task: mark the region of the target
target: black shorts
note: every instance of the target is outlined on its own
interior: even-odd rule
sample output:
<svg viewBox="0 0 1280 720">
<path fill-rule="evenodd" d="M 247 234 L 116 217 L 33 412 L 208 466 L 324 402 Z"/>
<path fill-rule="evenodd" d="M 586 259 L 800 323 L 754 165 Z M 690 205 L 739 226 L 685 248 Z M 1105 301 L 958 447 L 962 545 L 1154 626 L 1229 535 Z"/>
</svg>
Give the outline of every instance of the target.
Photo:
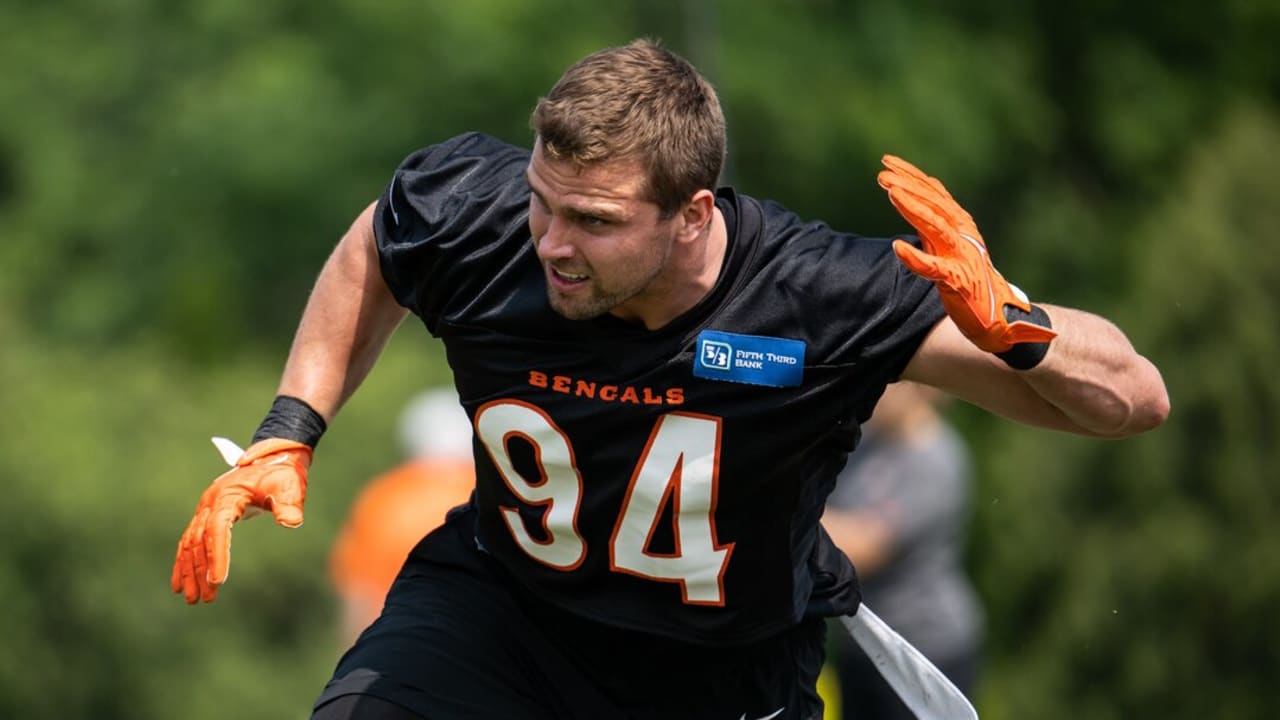
<svg viewBox="0 0 1280 720">
<path fill-rule="evenodd" d="M 391 589 L 382 614 L 340 660 L 333 677 L 316 702 L 317 709 L 339 697 L 362 693 L 385 699 L 432 720 L 459 718 L 550 719 L 666 718 L 783 719 L 820 717 L 823 708 L 815 685 L 824 660 L 825 622 L 812 618 L 779 635 L 744 646 L 709 647 L 596 623 L 534 598 L 474 543 L 474 511 L 461 509 L 451 514 L 446 524 L 418 544 Z"/>
</svg>

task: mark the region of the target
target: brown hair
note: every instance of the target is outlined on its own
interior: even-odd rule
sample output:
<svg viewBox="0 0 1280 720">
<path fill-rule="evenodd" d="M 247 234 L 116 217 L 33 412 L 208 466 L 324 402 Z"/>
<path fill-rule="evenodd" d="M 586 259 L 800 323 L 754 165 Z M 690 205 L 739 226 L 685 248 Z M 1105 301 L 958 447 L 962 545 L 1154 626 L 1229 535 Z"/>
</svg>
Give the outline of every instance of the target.
<svg viewBox="0 0 1280 720">
<path fill-rule="evenodd" d="M 548 157 L 584 165 L 637 157 L 646 169 L 649 199 L 656 203 L 664 217 L 671 217 L 698 189 L 715 189 L 725 159 L 725 122 L 717 96 L 709 82 L 687 61 L 650 40 L 641 39 L 624 46 L 597 51 L 569 68 L 546 96 L 540 99 L 529 121 Z"/>
</svg>

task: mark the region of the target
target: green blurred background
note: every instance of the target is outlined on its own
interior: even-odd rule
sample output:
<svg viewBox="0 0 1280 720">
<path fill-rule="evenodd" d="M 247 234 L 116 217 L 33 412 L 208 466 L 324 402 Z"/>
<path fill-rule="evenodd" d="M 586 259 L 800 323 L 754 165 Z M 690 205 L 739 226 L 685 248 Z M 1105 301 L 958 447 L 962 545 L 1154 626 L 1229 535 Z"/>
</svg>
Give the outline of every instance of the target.
<svg viewBox="0 0 1280 720">
<path fill-rule="evenodd" d="M 874 182 L 881 153 L 898 153 L 942 178 L 978 220 L 1001 269 L 1036 297 L 1112 316 L 1165 372 L 1175 410 L 1164 428 L 1136 439 L 1105 443 L 1021 428 L 960 406 L 951 413 L 974 444 L 981 471 L 970 561 L 989 611 L 988 669 L 978 703 L 984 718 L 1273 718 L 1280 707 L 1280 606 L 1277 333 L 1280 201 L 1280 4 L 1273 0 L 1061 3 L 1054 0 L 702 2 L 409 2 L 0 0 L 0 639 L 0 718 L 303 718 L 341 650 L 323 563 L 344 509 L 361 482 L 397 459 L 395 416 L 410 394 L 447 378 L 438 345 L 410 322 L 319 448 L 305 530 L 286 532 L 261 519 L 239 526 L 231 581 L 215 605 L 189 608 L 167 588 L 174 544 L 201 490 L 222 467 L 207 438 L 218 433 L 246 441 L 269 404 L 306 291 L 332 245 L 409 150 L 472 128 L 525 144 L 528 110 L 570 62 L 597 48 L 653 35 L 699 64 L 720 88 L 731 128 L 727 182 L 853 232 L 882 236 L 906 230 Z"/>
</svg>

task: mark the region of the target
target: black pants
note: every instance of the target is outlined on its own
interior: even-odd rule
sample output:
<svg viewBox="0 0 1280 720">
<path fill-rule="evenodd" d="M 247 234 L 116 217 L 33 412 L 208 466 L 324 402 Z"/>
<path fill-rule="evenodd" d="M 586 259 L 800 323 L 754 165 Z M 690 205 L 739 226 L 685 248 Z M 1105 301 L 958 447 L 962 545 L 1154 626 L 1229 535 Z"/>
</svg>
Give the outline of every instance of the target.
<svg viewBox="0 0 1280 720">
<path fill-rule="evenodd" d="M 530 596 L 492 558 L 475 548 L 472 512 L 457 513 L 416 547 L 388 595 L 383 613 L 345 654 L 316 704 L 313 720 L 378 720 L 474 718 L 534 719 L 683 718 L 816 718 L 822 713 L 815 683 L 824 659 L 825 621 L 812 619 L 776 636 L 743 647 L 708 647 L 599 624 Z"/>
</svg>

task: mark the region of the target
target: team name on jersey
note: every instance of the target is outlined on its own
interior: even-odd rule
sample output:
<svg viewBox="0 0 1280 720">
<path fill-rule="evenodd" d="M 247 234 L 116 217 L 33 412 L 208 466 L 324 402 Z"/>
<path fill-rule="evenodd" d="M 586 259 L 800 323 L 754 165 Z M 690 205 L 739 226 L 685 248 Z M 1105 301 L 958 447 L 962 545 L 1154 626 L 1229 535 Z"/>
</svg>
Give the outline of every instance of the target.
<svg viewBox="0 0 1280 720">
<path fill-rule="evenodd" d="M 640 387 L 603 383 L 562 375 L 553 375 L 535 370 L 528 373 L 528 384 L 533 387 L 570 395 L 607 402 L 617 402 L 641 405 L 680 405 L 684 403 L 684 388 L 677 387 L 673 388 L 657 389 L 645 386 Z"/>
</svg>

